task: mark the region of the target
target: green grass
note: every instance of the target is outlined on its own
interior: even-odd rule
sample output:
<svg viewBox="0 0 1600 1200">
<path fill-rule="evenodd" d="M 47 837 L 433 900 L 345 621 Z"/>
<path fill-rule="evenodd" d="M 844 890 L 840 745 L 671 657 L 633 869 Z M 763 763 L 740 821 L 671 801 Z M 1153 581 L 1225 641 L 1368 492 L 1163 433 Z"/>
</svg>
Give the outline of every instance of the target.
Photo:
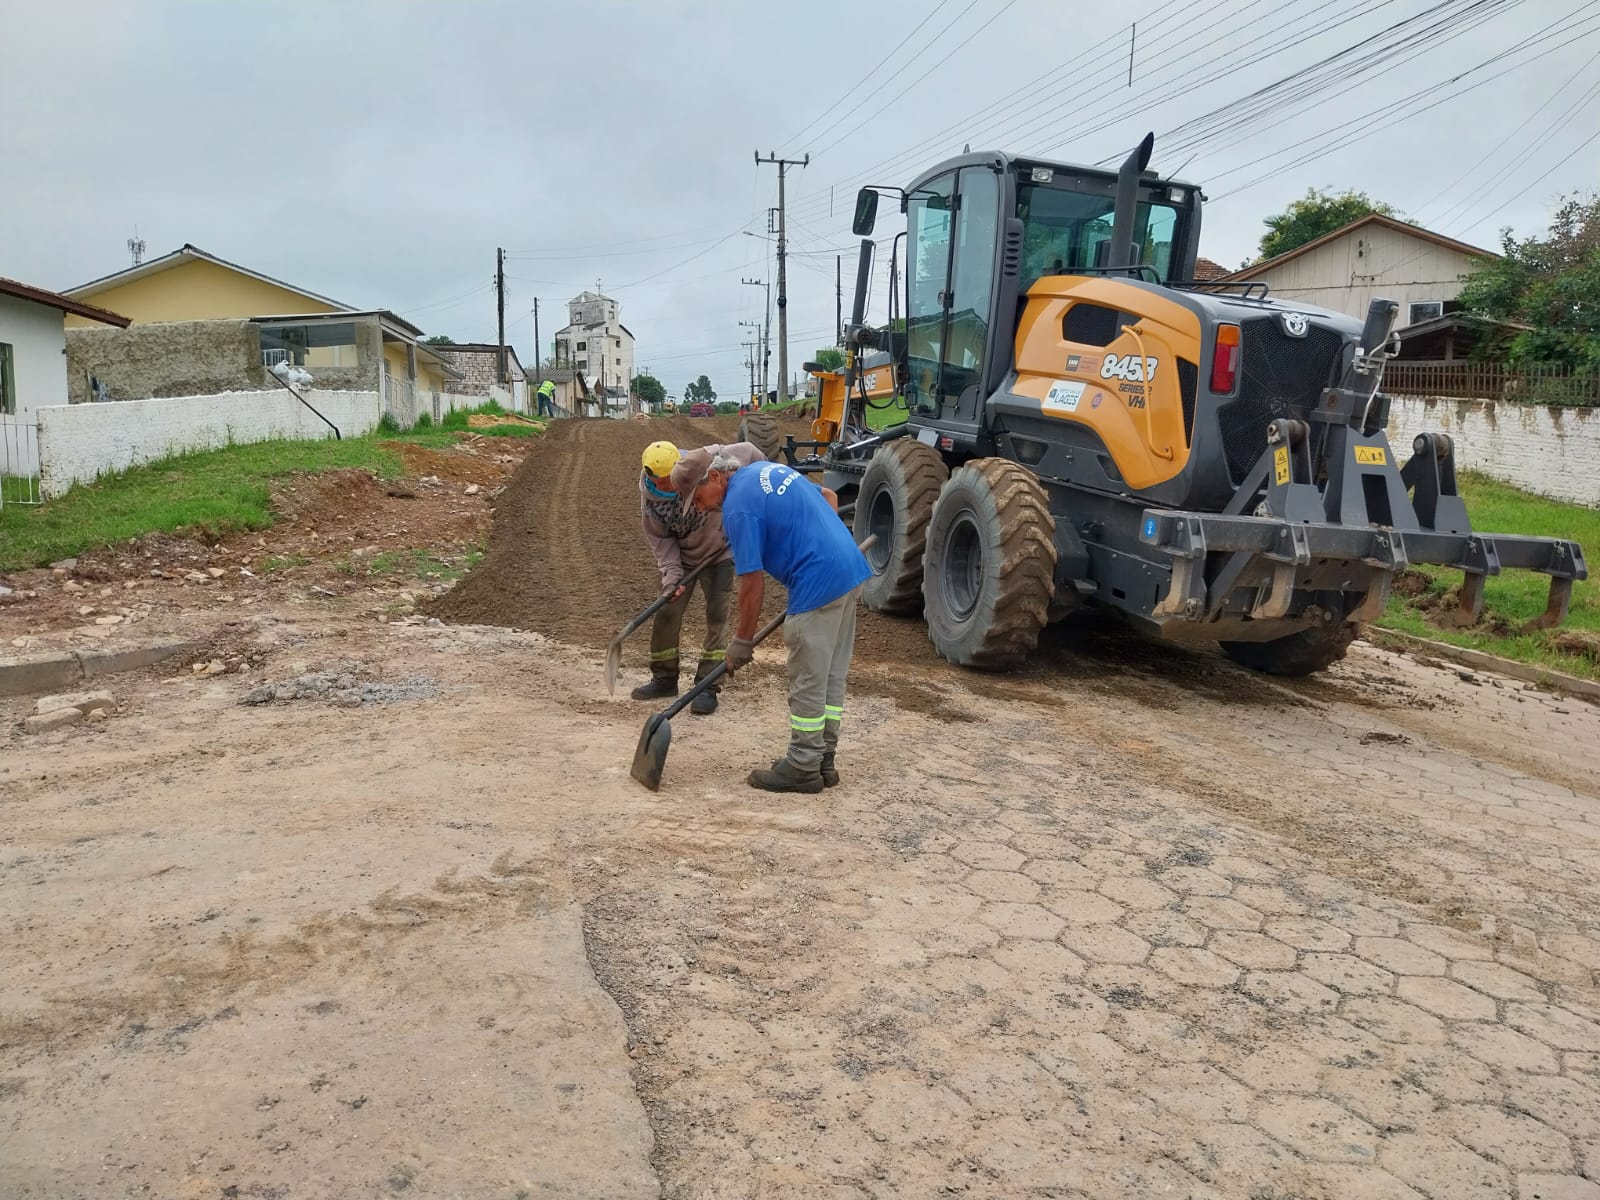
<svg viewBox="0 0 1600 1200">
<path fill-rule="evenodd" d="M 1594 579 L 1574 583 L 1568 621 L 1556 630 L 1521 632 L 1526 623 L 1544 611 L 1549 584 L 1548 577 L 1533 572 L 1509 570 L 1486 581 L 1484 619 L 1470 629 L 1449 629 L 1436 624 L 1432 614 L 1449 608 L 1462 573 L 1436 567 L 1417 568 L 1426 579 L 1426 591 L 1416 596 L 1394 596 L 1378 626 L 1593 678 L 1600 678 L 1600 587 Z M 1577 541 L 1587 552 L 1600 546 L 1600 511 L 1541 498 L 1479 475 L 1465 473 L 1458 482 L 1475 531 L 1561 537 Z"/>
<path fill-rule="evenodd" d="M 399 455 L 381 444 L 397 440 L 439 450 L 454 445 L 466 424 L 463 416 L 462 429 L 430 428 L 392 435 L 382 432 L 340 440 L 263 442 L 177 456 L 73 487 L 66 495 L 34 507 L 8 503 L 0 508 L 0 570 L 26 569 L 151 532 L 186 531 L 217 536 L 239 531 L 264 529 L 271 525 L 270 486 L 272 479 L 297 472 L 317 472 L 343 468 L 367 469 L 383 479 L 393 479 L 404 472 Z M 509 426 L 471 432 L 495 436 L 534 437 L 542 430 Z"/>
<path fill-rule="evenodd" d="M 7 504 L 32 503 L 38 495 L 39 482 L 37 477 L 26 477 L 6 475 L 0 475 L 0 503 Z"/>
</svg>

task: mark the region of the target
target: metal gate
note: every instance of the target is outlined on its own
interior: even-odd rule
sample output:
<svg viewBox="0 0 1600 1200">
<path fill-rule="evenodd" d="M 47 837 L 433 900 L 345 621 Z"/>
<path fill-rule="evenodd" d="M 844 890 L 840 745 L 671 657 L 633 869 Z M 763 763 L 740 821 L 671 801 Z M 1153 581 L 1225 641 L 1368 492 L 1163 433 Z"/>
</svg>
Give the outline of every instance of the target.
<svg viewBox="0 0 1600 1200">
<path fill-rule="evenodd" d="M 7 504 L 37 505 L 42 502 L 39 474 L 38 427 L 33 414 L 0 414 L 0 508 Z"/>
</svg>

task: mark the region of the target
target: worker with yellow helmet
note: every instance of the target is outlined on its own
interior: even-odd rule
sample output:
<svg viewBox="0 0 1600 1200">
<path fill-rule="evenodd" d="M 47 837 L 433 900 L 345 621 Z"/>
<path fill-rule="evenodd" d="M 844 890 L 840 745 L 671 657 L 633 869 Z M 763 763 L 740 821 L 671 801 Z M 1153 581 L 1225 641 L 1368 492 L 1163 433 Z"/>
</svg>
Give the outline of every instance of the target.
<svg viewBox="0 0 1600 1200">
<path fill-rule="evenodd" d="M 732 555 L 723 533 L 720 513 L 687 511 L 672 480 L 675 467 L 705 465 L 718 455 L 734 457 L 745 465 L 765 460 L 759 449 L 749 443 L 707 446 L 685 452 L 667 440 L 648 444 L 641 457 L 640 489 L 642 530 L 660 570 L 662 591 L 672 599 L 658 611 L 653 624 L 650 645 L 651 680 L 632 691 L 633 699 L 648 700 L 678 695 L 680 664 L 679 639 L 691 589 L 699 585 L 706 598 L 706 632 L 694 679 L 698 681 L 723 661 L 726 652 L 734 573 Z M 690 711 L 703 716 L 717 710 L 717 689 L 713 687 L 695 698 Z M 685 575 L 704 565 L 702 572 L 686 586 L 683 582 Z"/>
</svg>

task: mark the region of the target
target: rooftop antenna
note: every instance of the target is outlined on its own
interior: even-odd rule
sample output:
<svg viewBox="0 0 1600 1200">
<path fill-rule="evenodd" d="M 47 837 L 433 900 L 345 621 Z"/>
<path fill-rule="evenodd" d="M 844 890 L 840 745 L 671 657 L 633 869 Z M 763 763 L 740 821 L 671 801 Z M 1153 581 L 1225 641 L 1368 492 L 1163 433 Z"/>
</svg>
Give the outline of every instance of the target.
<svg viewBox="0 0 1600 1200">
<path fill-rule="evenodd" d="M 132 238 L 128 239 L 126 244 L 131 256 L 134 268 L 141 265 L 146 248 L 145 240 L 139 238 L 136 227 Z"/>
</svg>

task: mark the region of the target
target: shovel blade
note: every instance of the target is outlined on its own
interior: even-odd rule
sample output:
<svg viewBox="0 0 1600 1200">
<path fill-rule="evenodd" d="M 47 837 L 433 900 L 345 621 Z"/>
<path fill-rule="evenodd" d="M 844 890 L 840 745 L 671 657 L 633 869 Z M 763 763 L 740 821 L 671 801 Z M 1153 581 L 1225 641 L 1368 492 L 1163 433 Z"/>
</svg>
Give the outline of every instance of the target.
<svg viewBox="0 0 1600 1200">
<path fill-rule="evenodd" d="M 621 663 L 622 649 L 622 639 L 619 635 L 608 645 L 605 661 L 605 682 L 609 696 L 615 694 L 615 687 Z"/>
<path fill-rule="evenodd" d="M 648 718 L 641 733 L 630 771 L 631 776 L 652 792 L 658 791 L 671 741 L 671 725 L 667 718 L 659 713 Z"/>
</svg>

